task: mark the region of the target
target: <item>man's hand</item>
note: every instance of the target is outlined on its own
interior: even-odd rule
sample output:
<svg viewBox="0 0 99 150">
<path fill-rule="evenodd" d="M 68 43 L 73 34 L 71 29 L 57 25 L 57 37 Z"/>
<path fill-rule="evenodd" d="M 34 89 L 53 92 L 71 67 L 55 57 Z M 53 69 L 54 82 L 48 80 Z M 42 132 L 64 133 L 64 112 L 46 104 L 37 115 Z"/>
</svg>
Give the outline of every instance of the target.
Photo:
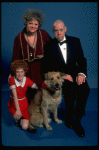
<svg viewBox="0 0 99 150">
<path fill-rule="evenodd" d="M 85 80 L 86 80 L 84 75 L 79 75 L 76 77 L 76 81 L 78 85 L 79 85 L 85 82 Z"/>
<path fill-rule="evenodd" d="M 73 82 L 73 78 L 71 77 L 72 76 L 67 74 L 63 76 L 63 79 L 68 80 L 71 82 Z"/>
</svg>

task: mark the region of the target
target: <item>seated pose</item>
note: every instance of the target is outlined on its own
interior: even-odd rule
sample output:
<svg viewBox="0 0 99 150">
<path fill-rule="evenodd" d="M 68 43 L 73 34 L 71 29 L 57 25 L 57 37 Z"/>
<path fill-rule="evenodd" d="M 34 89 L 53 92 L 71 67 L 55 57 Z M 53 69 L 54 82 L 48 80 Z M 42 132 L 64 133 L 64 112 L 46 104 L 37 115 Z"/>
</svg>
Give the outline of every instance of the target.
<svg viewBox="0 0 99 150">
<path fill-rule="evenodd" d="M 12 63 L 11 64 L 11 71 L 13 72 L 14 76 L 10 77 L 9 82 L 11 93 L 11 94 L 8 104 L 8 109 L 10 113 L 13 117 L 15 120 L 15 125 L 18 126 L 22 126 L 22 129 L 26 130 L 28 129 L 29 121 L 28 103 L 26 96 L 26 92 L 28 87 L 29 87 L 33 88 L 38 89 L 37 85 L 31 80 L 29 78 L 25 77 L 25 75 L 28 69 L 28 66 L 26 62 L 22 60 L 16 60 Z"/>
<path fill-rule="evenodd" d="M 44 58 L 42 60 L 41 67 L 41 71 L 42 75 L 49 71 L 58 71 L 64 73 L 65 75 L 63 76 L 64 80 L 63 90 L 64 98 L 67 114 L 66 113 L 65 125 L 70 128 L 71 128 L 75 131 L 78 136 L 83 137 L 85 136 L 85 132 L 83 127 L 82 126 L 80 121 L 83 115 L 85 115 L 85 108 L 87 100 L 90 90 L 86 79 L 87 75 L 87 62 L 85 57 L 84 56 L 82 48 L 80 41 L 80 39 L 78 38 L 66 35 L 65 32 L 67 31 L 67 27 L 65 26 L 64 22 L 60 20 L 56 20 L 53 25 L 53 32 L 55 36 L 55 38 L 46 46 Z M 74 105 L 75 103 L 75 99 L 76 101 L 76 105 Z M 75 121 L 74 118 L 74 114 L 75 116 Z"/>
</svg>

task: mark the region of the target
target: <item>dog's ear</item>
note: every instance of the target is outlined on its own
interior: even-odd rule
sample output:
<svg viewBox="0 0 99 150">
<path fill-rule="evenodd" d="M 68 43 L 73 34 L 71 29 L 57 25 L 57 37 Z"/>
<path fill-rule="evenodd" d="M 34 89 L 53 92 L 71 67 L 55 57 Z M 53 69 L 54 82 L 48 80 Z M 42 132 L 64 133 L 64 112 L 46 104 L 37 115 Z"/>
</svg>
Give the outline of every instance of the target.
<svg viewBox="0 0 99 150">
<path fill-rule="evenodd" d="M 64 78 L 62 77 L 66 74 L 65 73 L 59 72 L 62 80 L 62 82 L 64 82 Z"/>
<path fill-rule="evenodd" d="M 63 77 L 65 74 L 66 73 L 59 72 L 61 77 Z"/>
<path fill-rule="evenodd" d="M 62 82 L 64 82 L 64 78 L 62 77 L 61 76 Z"/>
<path fill-rule="evenodd" d="M 44 76 L 45 76 L 45 80 L 48 80 L 48 73 L 45 73 Z"/>
</svg>

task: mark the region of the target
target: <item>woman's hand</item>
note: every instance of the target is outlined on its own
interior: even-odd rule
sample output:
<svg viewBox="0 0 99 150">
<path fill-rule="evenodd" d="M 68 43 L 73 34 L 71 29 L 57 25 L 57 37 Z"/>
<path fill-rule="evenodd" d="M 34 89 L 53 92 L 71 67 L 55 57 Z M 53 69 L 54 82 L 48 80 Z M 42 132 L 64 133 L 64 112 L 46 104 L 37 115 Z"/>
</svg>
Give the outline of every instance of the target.
<svg viewBox="0 0 99 150">
<path fill-rule="evenodd" d="M 9 80 L 11 76 L 11 73 L 8 77 L 8 82 L 9 84 Z"/>
<path fill-rule="evenodd" d="M 22 116 L 21 111 L 19 110 L 17 110 L 14 115 L 13 114 L 14 119 L 19 120 Z"/>
</svg>

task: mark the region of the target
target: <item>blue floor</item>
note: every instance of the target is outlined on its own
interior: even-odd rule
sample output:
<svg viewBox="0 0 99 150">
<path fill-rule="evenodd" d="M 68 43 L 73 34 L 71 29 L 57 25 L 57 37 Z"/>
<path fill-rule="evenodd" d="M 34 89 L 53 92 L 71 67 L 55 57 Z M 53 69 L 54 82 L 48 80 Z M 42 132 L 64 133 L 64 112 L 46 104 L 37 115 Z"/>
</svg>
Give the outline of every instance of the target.
<svg viewBox="0 0 99 150">
<path fill-rule="evenodd" d="M 58 124 L 54 122 L 51 122 L 50 125 L 51 125 L 53 129 L 52 131 L 48 131 L 43 127 L 44 128 L 40 128 L 36 127 L 37 131 L 38 132 L 34 134 L 23 130 L 22 129 L 15 126 L 13 118 L 11 116 L 8 111 L 7 104 L 9 99 L 10 93 L 10 91 L 8 91 L 8 86 L 4 85 L 2 86 L 1 97 L 1 133 L 2 145 L 7 146 L 94 146 L 98 145 L 98 89 L 91 89 L 89 97 L 87 102 L 86 109 L 86 115 L 84 116 L 83 117 L 81 121 L 83 126 L 85 130 L 85 137 L 81 138 L 77 136 L 73 130 L 66 127 L 64 123 L 65 114 L 66 114 L 63 99 L 59 109 L 58 114 L 60 119 L 64 120 L 62 124 Z"/>
</svg>

